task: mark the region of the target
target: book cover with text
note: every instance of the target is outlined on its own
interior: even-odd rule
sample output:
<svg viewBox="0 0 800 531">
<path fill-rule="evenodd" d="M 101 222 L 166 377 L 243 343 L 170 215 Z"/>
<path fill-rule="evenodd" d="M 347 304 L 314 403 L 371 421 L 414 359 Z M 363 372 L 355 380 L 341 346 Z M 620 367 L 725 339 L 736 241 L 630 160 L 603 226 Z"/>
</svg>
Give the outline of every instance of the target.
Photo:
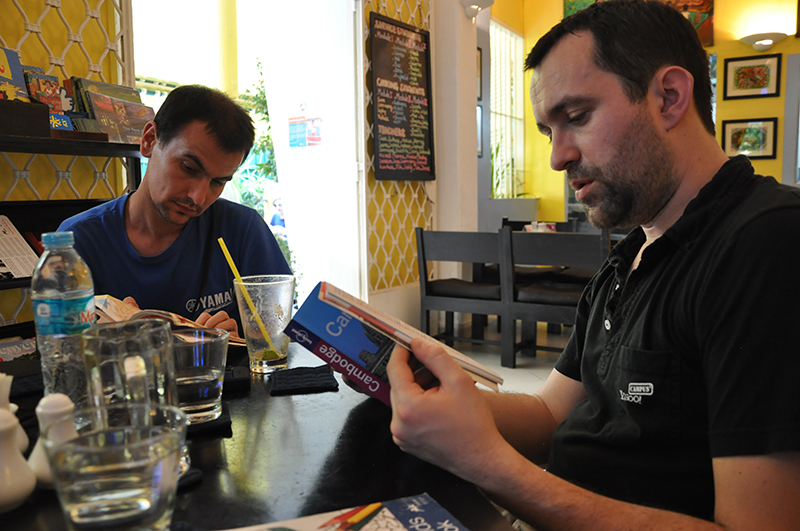
<svg viewBox="0 0 800 531">
<path fill-rule="evenodd" d="M 285 332 L 291 339 L 305 347 L 362 388 L 368 393 L 389 405 L 389 384 L 385 369 L 395 343 L 392 339 L 364 324 L 345 312 L 320 300 L 319 295 L 321 285 L 317 285 L 301 307 L 294 315 Z"/>
<path fill-rule="evenodd" d="M 291 520 L 242 528 L 236 531 L 429 531 L 437 530 L 444 531 L 469 531 L 457 519 L 426 493 L 418 495 L 312 515 Z"/>
<path fill-rule="evenodd" d="M 17 100 L 25 102 L 30 102 L 21 63 L 17 52 L 11 49 L 0 47 L 0 99 L 9 100 Z"/>
</svg>

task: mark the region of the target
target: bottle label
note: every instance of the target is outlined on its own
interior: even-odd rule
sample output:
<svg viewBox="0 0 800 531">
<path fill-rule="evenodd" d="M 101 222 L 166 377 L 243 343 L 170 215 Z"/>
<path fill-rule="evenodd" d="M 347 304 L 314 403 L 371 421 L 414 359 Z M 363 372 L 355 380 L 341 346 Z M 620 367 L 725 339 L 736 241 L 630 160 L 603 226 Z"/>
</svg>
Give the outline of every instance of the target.
<svg viewBox="0 0 800 531">
<path fill-rule="evenodd" d="M 37 327 L 37 335 L 67 335 L 78 334 L 89 328 L 94 323 L 96 315 L 93 295 L 81 298 L 65 300 L 55 299 L 33 300 L 34 317 Z"/>
</svg>

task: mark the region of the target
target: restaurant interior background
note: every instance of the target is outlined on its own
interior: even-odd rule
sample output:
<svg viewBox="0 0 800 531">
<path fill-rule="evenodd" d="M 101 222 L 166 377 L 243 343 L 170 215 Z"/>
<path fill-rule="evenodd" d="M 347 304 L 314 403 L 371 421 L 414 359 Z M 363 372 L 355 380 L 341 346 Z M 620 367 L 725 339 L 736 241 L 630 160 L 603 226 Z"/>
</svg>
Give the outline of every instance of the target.
<svg viewBox="0 0 800 531">
<path fill-rule="evenodd" d="M 21 50 L 23 63 L 44 66 L 46 71 L 63 78 L 61 67 L 49 66 L 48 55 L 61 55 L 72 76 L 90 77 L 79 43 L 102 65 L 106 81 L 131 84 L 134 71 L 138 88 L 158 93 L 158 83 L 203 83 L 236 95 L 254 87 L 262 64 L 280 187 L 270 187 L 270 199 L 282 198 L 292 254 L 302 274 L 300 299 L 320 280 L 328 280 L 415 326 L 419 324 L 419 299 L 414 228 L 466 231 L 498 229 L 502 218 L 560 222 L 566 217 L 564 176 L 549 169 L 549 144 L 536 130 L 527 96 L 529 73 L 514 88 L 522 91 L 524 107 L 519 173 L 523 181 L 516 198 L 492 199 L 490 108 L 496 97 L 490 92 L 491 22 L 521 37 L 523 54 L 563 16 L 564 0 L 500 0 L 471 19 L 459 0 L 306 0 L 289 2 L 274 0 L 126 0 L 87 2 L 62 0 L 59 12 L 70 23 L 71 33 L 46 0 L 17 0 L 25 16 L 8 0 L 0 5 L 0 45 Z M 799 2 L 792 0 L 714 0 L 713 44 L 706 49 L 717 56 L 718 90 L 716 117 L 719 140 L 722 121 L 777 118 L 775 158 L 754 160 L 756 171 L 795 184 L 797 176 L 797 141 L 800 68 L 800 41 L 795 36 Z M 435 181 L 375 181 L 372 163 L 368 20 L 373 11 L 430 31 Z M 781 53 L 781 76 L 778 97 L 724 100 L 722 94 L 725 59 Z M 133 34 L 128 73 L 117 63 L 102 31 L 86 16 L 87 9 L 110 29 L 110 38 L 123 29 Z M 6 322 L 31 320 L 29 305 L 19 308 L 24 293 L 0 292 L 0 311 Z M 8 194 L 13 178 L 12 168 L 0 159 L 0 195 L 6 200 L 35 200 L 30 188 L 18 185 Z M 298 145 L 290 139 L 290 124 L 300 118 L 320 124 L 318 144 Z M 30 165 L 32 184 L 45 191 L 53 187 L 53 166 L 42 156 Z M 758 52 L 738 39 L 747 35 L 773 32 L 790 35 L 767 51 Z M 73 169 L 75 187 L 85 196 L 94 170 L 79 160 Z M 108 178 L 117 196 L 125 190 L 122 167 L 111 167 Z M 469 275 L 456 265 L 441 266 L 437 276 Z M 53 199 L 75 198 L 63 185 L 55 193 Z M 27 158 L 8 153 L 8 159 L 22 166 Z M 81 35 L 67 52 L 68 33 Z M 476 153 L 476 138 L 483 142 L 482 157 Z M 105 197 L 98 186 L 90 197 Z M 481 48 L 480 70 L 476 58 L 476 48 Z M 59 163 L 70 158 L 54 156 Z"/>
</svg>

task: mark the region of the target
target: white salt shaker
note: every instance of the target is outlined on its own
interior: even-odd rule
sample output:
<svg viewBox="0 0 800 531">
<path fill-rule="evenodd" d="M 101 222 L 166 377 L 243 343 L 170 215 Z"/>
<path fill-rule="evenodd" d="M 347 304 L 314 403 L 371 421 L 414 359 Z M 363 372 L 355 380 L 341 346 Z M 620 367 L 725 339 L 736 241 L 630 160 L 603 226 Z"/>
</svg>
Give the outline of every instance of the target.
<svg viewBox="0 0 800 531">
<path fill-rule="evenodd" d="M 19 407 L 17 405 L 9 402 L 10 393 L 13 376 L 0 373 L 0 409 L 10 410 L 15 415 Z M 29 445 L 29 439 L 23 427 L 18 422 L 15 432 L 15 437 L 17 446 L 20 452 L 25 452 Z"/>
<path fill-rule="evenodd" d="M 60 393 L 52 393 L 41 399 L 35 410 L 39 425 L 40 435 L 28 460 L 28 464 L 34 473 L 39 486 L 45 488 L 53 488 L 54 486 L 51 469 L 44 447 L 41 436 L 47 426 L 55 419 L 72 412 L 75 405 L 67 395 Z M 77 437 L 77 431 L 72 423 L 64 423 L 59 425 L 59 430 L 49 434 L 52 441 L 59 443 Z"/>
<path fill-rule="evenodd" d="M 19 425 L 17 417 L 8 409 L 0 408 L 0 514 L 13 510 L 22 504 L 35 488 L 36 484 L 35 475 L 26 462 L 16 443 L 16 430 Z"/>
</svg>

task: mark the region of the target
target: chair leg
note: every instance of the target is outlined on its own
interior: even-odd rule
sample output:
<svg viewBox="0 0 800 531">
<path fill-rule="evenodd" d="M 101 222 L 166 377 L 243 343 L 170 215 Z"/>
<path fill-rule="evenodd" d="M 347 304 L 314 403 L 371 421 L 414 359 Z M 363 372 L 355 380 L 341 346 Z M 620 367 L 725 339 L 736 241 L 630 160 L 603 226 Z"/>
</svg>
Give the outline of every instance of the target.
<svg viewBox="0 0 800 531">
<path fill-rule="evenodd" d="M 547 323 L 547 333 L 550 334 L 557 334 L 555 335 L 561 334 L 562 327 L 560 323 Z"/>
<path fill-rule="evenodd" d="M 421 323 L 420 330 L 424 333 L 430 335 L 430 310 L 424 309 L 421 313 Z"/>
<path fill-rule="evenodd" d="M 502 332 L 501 327 L 501 317 L 499 314 L 497 317 L 496 324 L 497 332 L 500 333 Z"/>
<path fill-rule="evenodd" d="M 445 340 L 445 344 L 452 347 L 454 344 L 453 337 L 455 336 L 454 327 L 454 312 L 449 312 L 445 312 L 445 334 L 446 338 Z"/>
<path fill-rule="evenodd" d="M 487 325 L 488 320 L 486 314 L 472 314 L 471 337 L 473 339 L 477 339 L 481 340 L 484 339 L 484 329 Z"/>
<path fill-rule="evenodd" d="M 523 345 L 521 352 L 524 355 L 534 357 L 536 356 L 537 340 L 537 321 L 527 321 L 523 320 L 521 324 L 521 341 Z"/>
<path fill-rule="evenodd" d="M 516 364 L 516 357 L 515 353 L 516 349 L 516 321 L 511 318 L 505 319 L 505 321 L 501 335 L 501 367 L 515 368 Z"/>
</svg>

